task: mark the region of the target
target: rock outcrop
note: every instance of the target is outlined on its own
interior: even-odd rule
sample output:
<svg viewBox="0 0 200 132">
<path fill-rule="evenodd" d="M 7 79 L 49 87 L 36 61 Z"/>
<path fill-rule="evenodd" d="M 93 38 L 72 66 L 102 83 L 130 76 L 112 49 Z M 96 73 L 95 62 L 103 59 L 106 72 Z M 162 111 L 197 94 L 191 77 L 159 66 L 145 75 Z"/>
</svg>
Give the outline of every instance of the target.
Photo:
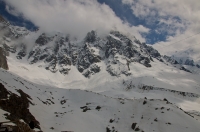
<svg viewBox="0 0 200 132">
<path fill-rule="evenodd" d="M 7 61 L 4 50 L 2 50 L 4 49 L 0 47 L 0 67 L 6 70 L 10 69 L 8 67 Z"/>
<path fill-rule="evenodd" d="M 18 95 L 11 92 L 6 89 L 3 84 L 0 83 L 0 107 L 5 111 L 9 112 L 9 114 L 5 114 L 6 118 L 12 121 L 14 121 L 22 119 L 28 124 L 30 121 L 34 121 L 35 125 L 36 123 L 36 128 L 40 129 L 40 124 L 30 112 L 29 110 L 29 106 L 30 104 L 34 105 L 33 104 L 30 100 L 31 100 L 31 97 L 22 91 L 21 89 L 17 90 L 17 92 L 22 96 L 18 96 Z"/>
</svg>

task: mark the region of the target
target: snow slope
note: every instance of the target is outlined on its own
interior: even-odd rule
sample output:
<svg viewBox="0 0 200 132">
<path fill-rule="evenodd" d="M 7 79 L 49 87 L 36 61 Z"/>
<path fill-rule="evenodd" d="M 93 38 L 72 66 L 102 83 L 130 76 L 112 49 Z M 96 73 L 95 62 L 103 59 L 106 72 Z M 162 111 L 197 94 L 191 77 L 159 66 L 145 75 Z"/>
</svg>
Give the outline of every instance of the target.
<svg viewBox="0 0 200 132">
<path fill-rule="evenodd" d="M 36 105 L 30 105 L 30 111 L 40 123 L 41 129 L 45 132 L 73 131 L 76 132 L 95 132 L 122 131 L 129 132 L 133 131 L 132 128 L 133 123 L 137 123 L 134 131 L 147 132 L 153 131 L 158 132 L 175 132 L 179 131 L 186 132 L 196 132 L 200 130 L 200 122 L 195 119 L 189 115 L 184 111 L 178 108 L 176 105 L 172 104 L 166 100 L 165 101 L 158 99 L 143 99 L 143 96 L 139 99 L 134 99 L 114 98 L 97 93 L 75 89 L 63 89 L 35 84 L 25 80 L 16 75 L 2 69 L 0 69 L 0 82 L 10 91 L 19 95 L 15 89 L 20 89 L 32 97 L 32 101 Z M 0 117 L 3 122 L 3 117 Z M 5 111 L 0 111 L 3 113 Z"/>
<path fill-rule="evenodd" d="M 76 67 L 71 66 L 71 70 L 67 76 L 63 76 L 60 72 L 54 73 L 50 72 L 41 67 L 38 67 L 38 64 L 31 65 L 25 60 L 21 60 L 15 59 L 15 55 L 10 54 L 8 58 L 9 72 L 19 75 L 19 76 L 37 84 L 54 87 L 57 87 L 65 89 L 75 89 L 88 90 L 92 91 L 96 93 L 100 93 L 107 96 L 117 98 L 138 99 L 146 97 L 149 99 L 160 99 L 167 98 L 171 102 L 175 104 L 183 109 L 187 111 L 195 110 L 200 112 L 200 102 L 199 98 L 200 92 L 200 84 L 199 80 L 200 76 L 199 74 L 193 74 L 180 70 L 173 66 L 168 63 L 163 63 L 155 59 L 154 62 L 151 62 L 152 66 L 150 69 L 140 64 L 136 63 L 129 64 L 131 76 L 122 75 L 117 77 L 115 76 L 111 76 L 106 70 L 106 63 L 102 62 L 98 64 L 101 68 L 101 72 L 94 75 L 90 78 L 86 78 L 78 71 Z M 143 90 L 141 86 L 150 86 L 154 89 Z M 183 96 L 182 92 L 186 93 L 190 96 Z M 195 94 L 195 97 L 190 97 L 191 94 Z"/>
<path fill-rule="evenodd" d="M 200 75 L 196 74 L 192 74 L 179 69 L 169 64 L 165 64 L 155 59 L 154 62 L 151 62 L 152 66 L 151 68 L 147 68 L 144 66 L 137 63 L 131 63 L 129 67 L 130 67 L 130 71 L 131 75 L 129 76 L 122 75 L 117 77 L 115 76 L 111 76 L 106 70 L 106 63 L 102 62 L 98 64 L 101 68 L 101 72 L 94 75 L 89 79 L 84 77 L 75 67 L 71 66 L 72 71 L 70 71 L 68 75 L 64 76 L 59 73 L 52 73 L 37 65 L 31 65 L 27 63 L 20 60 L 15 59 L 11 54 L 8 58 L 9 71 L 18 75 L 30 81 L 41 84 L 70 89 L 77 89 L 77 88 L 81 89 L 96 90 L 103 91 L 113 89 L 109 86 L 115 86 L 117 90 L 121 85 L 124 80 L 132 80 L 134 85 L 137 86 L 141 84 L 174 90 L 186 92 L 190 92 L 200 94 L 200 86 L 199 79 Z M 109 85 L 107 88 L 104 88 L 105 85 Z"/>
</svg>

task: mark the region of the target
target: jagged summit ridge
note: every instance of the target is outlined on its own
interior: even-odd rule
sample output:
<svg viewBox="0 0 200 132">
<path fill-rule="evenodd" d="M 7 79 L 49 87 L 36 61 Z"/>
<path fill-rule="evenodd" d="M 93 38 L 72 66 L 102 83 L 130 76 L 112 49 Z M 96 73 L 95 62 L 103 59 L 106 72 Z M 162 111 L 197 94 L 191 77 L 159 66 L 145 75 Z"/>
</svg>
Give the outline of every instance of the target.
<svg viewBox="0 0 200 132">
<path fill-rule="evenodd" d="M 71 69 L 71 66 L 75 66 L 78 70 L 81 73 L 87 78 L 101 71 L 101 63 L 104 63 L 106 66 L 106 71 L 112 76 L 117 76 L 124 75 L 128 76 L 131 74 L 129 65 L 134 62 L 138 63 L 148 68 L 151 68 L 151 63 L 156 59 L 162 62 L 164 60 L 169 63 L 179 65 L 179 63 L 174 63 L 172 58 L 165 56 L 161 56 L 159 52 L 153 48 L 141 42 L 135 38 L 132 40 L 118 31 L 112 31 L 105 37 L 99 37 L 95 31 L 92 31 L 87 34 L 85 38 L 81 40 L 77 39 L 71 39 L 68 35 L 64 35 L 60 33 L 53 35 L 49 35 L 42 33 L 38 38 L 34 40 L 35 43 L 30 51 L 27 51 L 27 47 L 25 43 L 18 44 L 18 46 L 9 46 L 4 42 L 4 48 L 8 51 L 16 54 L 16 58 L 20 60 L 25 58 L 30 64 L 36 64 L 43 61 L 43 64 L 37 66 L 43 67 L 48 70 L 54 73 L 59 72 L 64 75 L 67 75 Z M 182 70 L 188 71 L 190 70 L 186 70 L 181 66 L 177 66 Z M 26 34 L 22 35 L 26 37 Z"/>
<path fill-rule="evenodd" d="M 138 63 L 145 67 L 150 68 L 152 67 L 152 62 L 154 62 L 154 59 L 158 60 L 162 63 L 169 64 L 181 70 L 190 71 L 185 68 L 177 62 L 174 58 L 166 56 L 162 56 L 159 52 L 152 47 L 142 43 L 134 37 L 128 37 L 118 31 L 112 31 L 108 34 L 103 37 L 98 36 L 97 32 L 95 31 L 88 32 L 86 36 L 82 39 L 75 38 L 71 38 L 69 34 L 67 35 L 61 33 L 51 34 L 35 32 L 31 32 L 22 27 L 19 27 L 11 25 L 6 25 L 4 20 L 1 24 L 2 29 L 6 30 L 0 41 L 4 49 L 12 54 L 14 54 L 18 60 L 26 60 L 29 64 L 33 65 L 37 65 L 46 69 L 53 73 L 57 73 L 58 72 L 64 75 L 66 75 L 70 72 L 72 67 L 76 67 L 77 70 L 84 76 L 88 78 L 95 74 L 100 72 L 103 70 L 107 71 L 111 76 L 118 76 L 123 75 L 127 76 L 131 75 L 130 69 L 130 65 L 134 63 Z M 31 38 L 30 37 L 30 34 L 41 34 L 36 37 Z M 31 39 L 31 43 L 27 41 L 28 36 L 30 40 Z M 102 63 L 106 68 L 102 69 Z M 26 41 L 22 41 L 25 39 Z"/>
<path fill-rule="evenodd" d="M 130 39 L 116 31 L 112 31 L 108 36 L 102 39 L 98 37 L 95 31 L 90 31 L 86 36 L 81 42 L 75 41 L 70 41 L 67 35 L 66 37 L 57 35 L 53 36 L 48 36 L 44 33 L 39 36 L 35 41 L 33 49 L 27 54 L 25 43 L 20 45 L 20 50 L 16 51 L 17 55 L 17 59 L 21 59 L 26 56 L 31 65 L 40 61 L 44 61 L 46 69 L 52 72 L 56 72 L 58 71 L 63 74 L 67 74 L 70 69 L 70 66 L 73 65 L 77 67 L 77 69 L 87 77 L 91 74 L 98 72 L 100 72 L 100 68 L 98 65 L 99 62 L 103 61 L 108 64 L 107 70 L 114 75 L 120 74 L 122 73 L 116 73 L 112 67 L 112 65 L 126 65 L 132 61 L 137 62 L 147 67 L 151 67 L 150 61 L 152 60 L 151 56 L 156 57 L 154 53 L 150 53 L 158 51 L 153 51 L 148 46 L 143 46 L 146 44 L 141 44 L 141 50 L 145 51 L 143 53 L 139 50 L 140 48 L 136 44 L 136 43 L 131 41 Z M 122 64 L 116 58 L 120 56 L 123 59 L 127 61 L 127 64 Z M 128 71 L 120 71 L 124 73 Z M 149 48 L 148 50 L 145 49 Z M 6 48 L 9 49 L 11 48 Z"/>
</svg>

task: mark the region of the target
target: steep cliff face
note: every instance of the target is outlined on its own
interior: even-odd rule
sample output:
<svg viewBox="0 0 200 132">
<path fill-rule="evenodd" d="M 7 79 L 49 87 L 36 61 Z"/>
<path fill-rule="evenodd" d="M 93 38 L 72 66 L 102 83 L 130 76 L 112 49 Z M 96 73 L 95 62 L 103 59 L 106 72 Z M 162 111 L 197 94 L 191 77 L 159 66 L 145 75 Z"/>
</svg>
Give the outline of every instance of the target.
<svg viewBox="0 0 200 132">
<path fill-rule="evenodd" d="M 7 61 L 4 50 L 2 50 L 4 49 L 0 47 L 0 67 L 6 70 L 10 69 L 8 67 Z"/>
</svg>

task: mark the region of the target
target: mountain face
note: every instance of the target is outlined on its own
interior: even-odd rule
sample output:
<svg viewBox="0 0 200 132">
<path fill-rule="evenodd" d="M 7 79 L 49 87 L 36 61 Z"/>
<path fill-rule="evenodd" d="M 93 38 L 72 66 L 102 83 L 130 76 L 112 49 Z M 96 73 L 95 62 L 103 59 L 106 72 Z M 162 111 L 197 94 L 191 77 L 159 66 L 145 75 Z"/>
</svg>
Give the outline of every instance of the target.
<svg viewBox="0 0 200 132">
<path fill-rule="evenodd" d="M 0 64 L 8 64 L 9 70 L 0 69 L 0 105 L 0 113 L 2 113 L 0 121 L 21 119 L 23 122 L 28 123 L 32 120 L 34 120 L 39 130 L 46 132 L 71 131 L 78 132 L 110 132 L 125 131 L 129 132 L 133 131 L 146 132 L 150 131 L 161 132 L 175 132 L 179 131 L 184 132 L 196 132 L 200 130 L 199 126 L 200 114 L 200 85 L 199 81 L 200 75 L 195 73 L 199 70 L 190 68 L 191 64 L 197 66 L 195 61 L 189 59 L 180 61 L 172 55 L 161 55 L 159 51 L 148 45 L 142 43 L 134 37 L 129 37 L 117 31 L 111 31 L 103 36 L 99 36 L 97 32 L 93 31 L 89 32 L 84 38 L 74 38 L 69 35 L 59 33 L 53 34 L 41 33 L 38 31 L 33 32 L 29 31 L 24 28 L 11 25 L 2 18 L 0 18 L 0 45 L 1 45 Z M 1 57 L 5 60 L 1 61 Z"/>
<path fill-rule="evenodd" d="M 54 35 L 50 35 L 43 33 L 36 38 L 32 39 L 33 44 L 32 48 L 28 50 L 27 47 L 28 44 L 23 42 L 19 42 L 13 46 L 8 43 L 16 43 L 15 41 L 19 39 L 24 39 L 31 34 L 25 29 L 13 26 L 9 26 L 8 24 L 4 24 L 1 28 L 7 31 L 2 40 L 3 48 L 10 53 L 15 54 L 16 58 L 20 60 L 25 59 L 30 64 L 38 64 L 38 66 L 46 69 L 53 73 L 57 73 L 58 72 L 66 76 L 70 71 L 72 66 L 76 67 L 81 74 L 87 78 L 91 77 L 93 75 L 102 71 L 100 63 L 104 63 L 106 66 L 106 71 L 112 76 L 117 76 L 124 75 L 128 76 L 131 74 L 129 65 L 133 63 L 138 63 L 148 68 L 152 67 L 151 63 L 154 62 L 154 59 L 158 60 L 166 64 L 169 63 L 173 65 L 181 70 L 190 71 L 186 69 L 176 61 L 172 58 L 167 56 L 161 56 L 159 52 L 153 48 L 141 42 L 135 38 L 130 39 L 124 35 L 117 31 L 112 31 L 105 37 L 98 37 L 97 33 L 94 31 L 89 32 L 84 39 L 71 39 L 69 35 L 65 35 L 60 33 Z"/>
<path fill-rule="evenodd" d="M 3 19 L 1 19 L 0 26 L 1 31 L 0 42 L 1 46 L 5 52 L 3 56 L 7 56 L 10 71 L 30 80 L 39 83 L 46 83 L 49 85 L 53 85 L 57 87 L 80 88 L 89 88 L 94 89 L 94 86 L 89 85 L 92 81 L 96 82 L 96 88 L 100 86 L 104 83 L 110 83 L 119 79 L 120 81 L 135 78 L 137 86 L 141 81 L 144 85 L 153 86 L 164 88 L 172 87 L 175 88 L 181 88 L 185 89 L 185 92 L 188 92 L 187 86 L 188 84 L 186 76 L 192 76 L 190 82 L 196 82 L 196 74 L 194 77 L 193 73 L 199 74 L 199 65 L 196 65 L 197 69 L 191 68 L 189 65 L 195 66 L 194 60 L 189 60 L 179 61 L 173 56 L 162 55 L 151 46 L 142 43 L 134 37 L 128 37 L 118 31 L 111 31 L 103 36 L 98 36 L 98 33 L 94 31 L 89 32 L 84 38 L 74 38 L 69 35 L 58 33 L 54 34 L 40 33 L 39 31 L 31 32 L 24 28 L 11 25 Z M 193 88 L 198 87 L 198 83 L 189 83 Z M 178 79 L 180 83 L 175 82 L 173 79 Z"/>
</svg>

